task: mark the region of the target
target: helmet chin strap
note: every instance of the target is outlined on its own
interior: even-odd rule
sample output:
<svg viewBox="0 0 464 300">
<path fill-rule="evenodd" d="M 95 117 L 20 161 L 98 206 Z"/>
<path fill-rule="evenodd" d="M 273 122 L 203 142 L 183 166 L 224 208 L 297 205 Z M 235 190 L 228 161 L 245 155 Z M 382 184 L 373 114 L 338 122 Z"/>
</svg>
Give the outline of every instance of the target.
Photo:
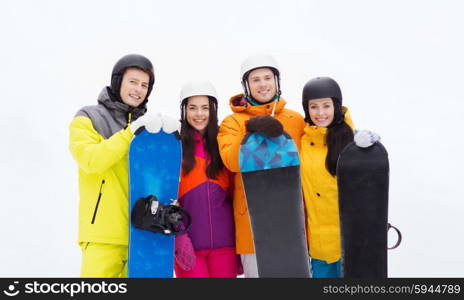
<svg viewBox="0 0 464 300">
<path fill-rule="evenodd" d="M 275 97 L 273 108 L 271 115 L 273 118 L 275 114 L 275 110 L 277 102 L 279 101 L 281 92 L 280 91 L 280 85 L 278 80 L 277 75 L 274 75 L 275 82 L 277 93 L 277 97 Z"/>
<path fill-rule="evenodd" d="M 245 80 L 244 82 L 245 92 L 245 96 L 251 97 L 251 93 L 249 89 L 248 82 L 248 80 Z"/>
</svg>

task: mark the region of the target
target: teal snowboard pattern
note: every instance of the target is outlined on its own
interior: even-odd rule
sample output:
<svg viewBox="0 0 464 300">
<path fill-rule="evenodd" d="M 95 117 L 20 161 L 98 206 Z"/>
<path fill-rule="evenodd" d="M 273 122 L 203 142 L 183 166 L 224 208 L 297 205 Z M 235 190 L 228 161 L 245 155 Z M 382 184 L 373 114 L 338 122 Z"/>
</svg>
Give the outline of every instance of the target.
<svg viewBox="0 0 464 300">
<path fill-rule="evenodd" d="M 136 135 L 131 143 L 129 151 L 129 217 L 135 202 L 140 198 L 155 195 L 161 203 L 168 204 L 177 199 L 178 187 L 179 182 L 182 156 L 181 151 L 181 142 L 178 137 L 178 133 L 168 134 L 161 130 L 159 133 L 153 134 L 143 130 L 140 134 Z M 129 239 L 128 277 L 161 278 L 172 278 L 174 261 L 174 235 L 167 235 L 160 233 L 155 233 L 145 230 L 137 229 L 130 222 Z"/>
<path fill-rule="evenodd" d="M 282 135 L 275 138 L 269 138 L 261 134 L 255 133 L 246 136 L 240 150 L 240 163 L 241 173 L 246 172 L 270 169 L 282 167 L 299 166 L 299 160 L 298 151 L 292 139 L 288 136 Z"/>
</svg>

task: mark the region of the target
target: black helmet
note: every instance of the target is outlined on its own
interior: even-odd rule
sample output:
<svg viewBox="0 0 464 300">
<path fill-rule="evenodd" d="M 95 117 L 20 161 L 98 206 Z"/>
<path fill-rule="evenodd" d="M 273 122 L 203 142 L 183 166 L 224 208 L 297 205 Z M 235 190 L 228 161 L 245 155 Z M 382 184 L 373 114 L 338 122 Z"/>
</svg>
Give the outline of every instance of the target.
<svg viewBox="0 0 464 300">
<path fill-rule="evenodd" d="M 305 114 L 305 121 L 310 122 L 308 107 L 308 100 L 314 99 L 325 98 L 332 98 L 337 107 L 341 108 L 342 102 L 342 95 L 340 87 L 336 81 L 329 77 L 317 77 L 312 79 L 306 83 L 303 89 L 302 96 L 302 103 Z"/>
<path fill-rule="evenodd" d="M 145 72 L 149 74 L 149 85 L 147 94 L 142 105 L 146 103 L 151 92 L 154 84 L 154 69 L 152 64 L 149 59 L 141 55 L 137 54 L 130 54 L 124 56 L 118 60 L 114 66 L 112 71 L 111 82 L 111 89 L 114 95 L 118 100 L 122 102 L 120 95 L 120 89 L 124 73 L 127 69 L 132 67 L 140 69 Z"/>
</svg>

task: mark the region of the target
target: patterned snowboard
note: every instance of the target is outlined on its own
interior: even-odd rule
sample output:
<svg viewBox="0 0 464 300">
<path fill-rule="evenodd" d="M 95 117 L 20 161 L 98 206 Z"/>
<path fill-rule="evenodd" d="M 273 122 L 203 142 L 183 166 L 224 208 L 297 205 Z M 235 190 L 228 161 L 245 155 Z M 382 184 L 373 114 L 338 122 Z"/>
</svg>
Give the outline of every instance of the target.
<svg viewBox="0 0 464 300">
<path fill-rule="evenodd" d="M 239 158 L 242 176 L 250 218 L 257 261 L 259 277 L 309 277 L 309 260 L 305 230 L 305 220 L 301 184 L 298 151 L 291 137 L 287 133 L 275 138 L 270 138 L 258 133 L 252 133 L 243 138 Z"/>
</svg>

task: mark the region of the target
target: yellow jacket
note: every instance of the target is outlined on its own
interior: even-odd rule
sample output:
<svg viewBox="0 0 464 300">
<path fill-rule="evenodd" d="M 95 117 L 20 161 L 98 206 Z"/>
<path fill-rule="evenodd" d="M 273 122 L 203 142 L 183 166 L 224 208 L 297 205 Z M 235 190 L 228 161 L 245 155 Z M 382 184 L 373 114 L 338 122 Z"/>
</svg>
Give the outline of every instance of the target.
<svg viewBox="0 0 464 300">
<path fill-rule="evenodd" d="M 111 101 L 105 88 L 99 96 L 99 105 L 84 107 L 76 115 L 69 125 L 69 149 L 78 166 L 79 172 L 79 191 L 80 195 L 79 212 L 79 229 L 78 242 L 92 242 L 128 245 L 128 151 L 133 135 L 128 126 L 130 118 L 134 119 L 143 114 L 145 109 L 133 109 L 122 103 Z"/>
<path fill-rule="evenodd" d="M 333 263 L 339 260 L 341 256 L 341 243 L 338 201 L 338 193 L 336 177 L 332 176 L 326 168 L 325 162 L 328 149 L 325 143 L 325 137 L 328 129 L 310 125 L 307 125 L 304 129 L 305 133 L 301 140 L 300 159 L 300 165 L 306 212 L 307 222 L 307 232 L 309 253 L 312 258 L 326 261 L 328 263 Z M 349 113 L 347 108 L 343 107 L 345 114 L 345 121 L 350 127 L 354 127 Z"/>
<path fill-rule="evenodd" d="M 230 107 L 234 113 L 224 119 L 219 128 L 218 139 L 220 154 L 225 165 L 230 171 L 235 173 L 234 188 L 234 197 L 233 201 L 236 238 L 236 251 L 240 254 L 247 254 L 254 253 L 254 247 L 250 223 L 240 170 L 239 161 L 239 153 L 241 141 L 246 134 L 245 122 L 254 116 L 261 115 L 271 115 L 274 103 L 255 106 L 245 105 L 239 101 L 244 95 L 240 94 L 230 98 Z M 299 148 L 301 138 L 305 124 L 303 117 L 297 112 L 284 108 L 286 103 L 284 99 L 280 98 L 275 109 L 275 118 L 281 122 L 285 130 L 292 138 Z"/>
</svg>

